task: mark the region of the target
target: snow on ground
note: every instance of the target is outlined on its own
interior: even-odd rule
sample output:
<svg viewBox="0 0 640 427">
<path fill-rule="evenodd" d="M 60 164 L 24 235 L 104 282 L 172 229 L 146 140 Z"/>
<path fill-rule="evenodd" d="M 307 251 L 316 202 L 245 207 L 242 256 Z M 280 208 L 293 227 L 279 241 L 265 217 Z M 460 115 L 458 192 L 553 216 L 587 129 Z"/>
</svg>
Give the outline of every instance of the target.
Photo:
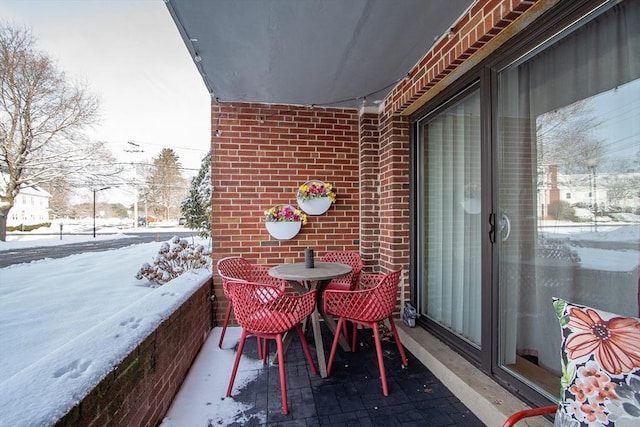
<svg viewBox="0 0 640 427">
<path fill-rule="evenodd" d="M 601 226 L 595 232 L 595 226 L 591 224 L 576 225 L 573 223 L 565 224 L 549 221 L 543 226 L 545 238 L 566 239 L 572 251 L 576 252 L 580 258 L 580 265 L 584 268 L 594 270 L 627 272 L 634 271 L 638 268 L 640 261 L 640 225 L 636 224 L 609 225 L 605 227 Z M 602 248 L 590 247 L 582 242 L 607 242 L 612 243 L 611 248 Z M 635 249 L 614 249 L 616 242 L 627 247 L 635 247 Z"/>
<path fill-rule="evenodd" d="M 579 247 L 573 248 L 580 258 L 580 264 L 584 269 L 587 265 L 590 270 L 608 271 L 631 272 L 637 269 L 640 262 L 640 254 L 639 250 L 613 250 L 590 248 Z"/>
<path fill-rule="evenodd" d="M 141 264 L 152 260 L 163 242 L 152 242 L 109 251 L 79 254 L 59 259 L 47 259 L 0 269 L 0 337 L 2 352 L 0 365 L 0 426 L 51 425 L 82 399 L 118 363 L 210 277 L 210 272 L 204 269 L 189 272 L 159 288 L 153 288 L 148 281 L 133 278 Z M 216 367 L 206 367 L 209 374 L 226 384 L 230 367 L 217 361 L 233 358 L 234 350 L 226 350 L 221 359 L 215 359 Z M 17 245 L 41 246 L 41 241 L 20 239 L 12 235 L 8 243 L 0 242 L 0 251 Z M 224 411 L 234 417 L 242 409 L 228 398 Z M 94 240 L 90 236 L 78 236 L 74 240 Z M 205 395 L 212 396 L 211 384 L 207 384 Z M 224 396 L 226 389 L 214 396 L 213 401 Z M 209 418 L 208 407 L 199 412 Z M 233 340 L 225 340 L 233 349 Z M 57 245 L 66 243 L 58 238 Z M 250 369 L 244 375 L 254 375 Z"/>
<path fill-rule="evenodd" d="M 225 398 L 231 372 L 236 354 L 235 350 L 241 334 L 241 328 L 231 327 L 226 331 L 223 350 L 218 348 L 218 344 L 221 328 L 215 328 L 197 357 L 191 369 L 185 382 L 176 396 L 163 421 L 159 427 L 195 427 L 234 425 L 245 425 L 250 419 L 244 414 L 248 407 L 232 398 Z M 256 378 L 264 367 L 262 361 L 255 359 L 247 358 L 243 354 L 238 370 L 233 389 L 232 395 Z M 258 414 L 251 414 L 251 422 L 255 423 L 256 417 L 260 418 L 259 422 L 266 423 L 266 413 Z"/>
</svg>

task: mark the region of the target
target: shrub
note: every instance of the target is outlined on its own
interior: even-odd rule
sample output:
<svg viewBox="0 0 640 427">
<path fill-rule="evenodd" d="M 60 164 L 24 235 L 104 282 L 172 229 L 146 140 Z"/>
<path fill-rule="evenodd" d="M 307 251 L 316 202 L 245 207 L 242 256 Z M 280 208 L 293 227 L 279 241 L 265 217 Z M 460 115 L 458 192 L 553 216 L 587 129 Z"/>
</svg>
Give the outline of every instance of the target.
<svg viewBox="0 0 640 427">
<path fill-rule="evenodd" d="M 568 202 L 564 201 L 555 201 L 549 204 L 549 211 L 548 213 L 551 218 L 558 220 L 573 220 L 575 216 L 575 211 Z"/>
<path fill-rule="evenodd" d="M 41 223 L 37 224 L 25 225 L 9 226 L 5 229 L 9 232 L 14 231 L 31 231 L 35 230 L 39 228 L 49 228 L 51 225 L 50 221 L 45 223 Z"/>
<path fill-rule="evenodd" d="M 145 263 L 141 266 L 135 277 L 139 280 L 145 278 L 155 285 L 160 286 L 179 276 L 189 270 L 204 268 L 210 269 L 211 265 L 210 251 L 200 244 L 189 244 L 187 240 L 175 236 L 167 242 L 164 242 L 154 260 L 152 265 Z"/>
</svg>

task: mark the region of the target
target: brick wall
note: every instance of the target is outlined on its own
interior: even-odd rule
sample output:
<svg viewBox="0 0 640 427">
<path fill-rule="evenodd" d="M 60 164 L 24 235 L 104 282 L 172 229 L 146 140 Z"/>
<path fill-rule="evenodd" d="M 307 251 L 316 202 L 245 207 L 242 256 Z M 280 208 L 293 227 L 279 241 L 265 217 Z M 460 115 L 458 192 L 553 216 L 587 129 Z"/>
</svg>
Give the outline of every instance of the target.
<svg viewBox="0 0 640 427">
<path fill-rule="evenodd" d="M 554 5 L 559 0 L 485 0 L 474 4 L 452 27 L 451 35 L 442 37 L 430 48 L 425 43 L 425 55 L 387 97 L 380 111 L 295 106 L 233 103 L 212 103 L 212 163 L 214 191 L 213 217 L 214 260 L 233 255 L 242 255 L 257 263 L 270 265 L 303 260 L 303 248 L 312 246 L 319 255 L 328 250 L 359 250 L 363 257 L 366 271 L 388 271 L 403 267 L 405 286 L 409 271 L 409 254 L 410 134 L 408 117 L 436 93 L 515 34 L 541 13 Z M 289 203 L 296 206 L 295 195 L 297 187 L 310 178 L 332 182 L 338 191 L 338 201 L 325 215 L 309 218 L 309 224 L 291 241 L 278 241 L 270 237 L 261 222 L 262 211 L 276 204 Z M 215 319 L 222 321 L 226 303 L 217 277 L 214 284 L 218 305 Z M 405 289 L 404 299 L 410 297 Z"/>
<path fill-rule="evenodd" d="M 304 260 L 304 248 L 313 247 L 318 257 L 330 250 L 359 250 L 359 127 L 357 111 L 334 108 L 308 108 L 300 106 L 231 103 L 212 105 L 212 139 L 213 223 L 214 261 L 227 256 L 243 256 L 255 263 L 270 265 Z M 264 211 L 275 205 L 286 204 L 297 206 L 296 193 L 299 185 L 311 179 L 333 183 L 338 198 L 326 214 L 318 216 L 308 216 L 308 222 L 296 237 L 290 240 L 276 240 L 267 233 L 262 220 Z M 219 280 L 216 276 L 215 286 L 217 299 L 216 320 L 222 321 L 226 304 Z"/>
<path fill-rule="evenodd" d="M 59 421 L 55 426 L 155 426 L 161 421 L 182 384 L 191 365 L 211 328 L 211 310 L 210 297 L 211 281 L 208 281 L 197 291 L 175 312 L 135 349 L 95 388 L 76 406 Z"/>
<path fill-rule="evenodd" d="M 520 27 L 510 25 L 526 11 L 539 2 L 540 4 L 535 13 L 539 13 L 555 4 L 559 0 L 485 0 L 476 2 L 457 22 L 451 24 L 452 32 L 439 39 L 436 43 L 408 73 L 406 78 L 397 85 L 386 99 L 387 110 L 399 115 L 409 109 L 414 112 L 416 107 L 424 103 L 426 94 L 458 69 L 469 69 L 468 64 L 478 62 L 480 56 L 485 56 L 491 51 L 498 47 L 499 43 L 487 44 L 502 34 L 501 43 L 515 34 Z"/>
</svg>

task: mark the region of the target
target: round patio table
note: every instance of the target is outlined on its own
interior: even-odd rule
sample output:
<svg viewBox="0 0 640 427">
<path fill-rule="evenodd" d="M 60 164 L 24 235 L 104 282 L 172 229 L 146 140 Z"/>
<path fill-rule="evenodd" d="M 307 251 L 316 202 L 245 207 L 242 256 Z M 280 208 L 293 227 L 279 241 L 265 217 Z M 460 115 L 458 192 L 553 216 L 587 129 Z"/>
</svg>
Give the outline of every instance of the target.
<svg viewBox="0 0 640 427">
<path fill-rule="evenodd" d="M 314 268 L 306 268 L 304 262 L 301 263 L 294 263 L 282 264 L 271 268 L 268 272 L 269 275 L 276 278 L 287 280 L 297 292 L 304 293 L 312 289 L 316 289 L 316 308 L 311 317 L 311 321 L 315 343 L 320 374 L 323 378 L 327 376 L 326 361 L 319 321 L 318 314 L 322 317 L 326 325 L 334 335 L 337 327 L 335 320 L 324 312 L 323 295 L 324 290 L 333 278 L 339 277 L 352 272 L 352 267 L 345 264 L 330 262 L 316 262 Z M 344 337 L 340 336 L 340 344 L 345 351 L 350 351 L 349 346 Z M 287 334 L 285 345 L 289 344 L 292 334 Z"/>
</svg>

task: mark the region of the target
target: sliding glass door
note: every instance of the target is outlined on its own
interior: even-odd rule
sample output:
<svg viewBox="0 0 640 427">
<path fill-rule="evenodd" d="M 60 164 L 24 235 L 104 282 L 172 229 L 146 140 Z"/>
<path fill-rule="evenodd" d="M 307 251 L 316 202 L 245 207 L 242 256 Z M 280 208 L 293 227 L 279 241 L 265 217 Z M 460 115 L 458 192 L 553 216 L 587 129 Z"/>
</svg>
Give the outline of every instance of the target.
<svg viewBox="0 0 640 427">
<path fill-rule="evenodd" d="M 562 9 L 564 14 L 548 24 L 554 30 L 534 29 L 504 52 L 469 72 L 469 76 L 432 101 L 414 120 L 413 172 L 415 177 L 412 264 L 415 286 L 414 300 L 421 316 L 420 322 L 486 371 L 533 400 L 556 400 L 560 382 L 560 330 L 552 302 L 553 296 L 623 315 L 639 316 L 640 283 L 638 276 L 640 260 L 640 54 L 640 1 L 626 1 Z"/>
</svg>

